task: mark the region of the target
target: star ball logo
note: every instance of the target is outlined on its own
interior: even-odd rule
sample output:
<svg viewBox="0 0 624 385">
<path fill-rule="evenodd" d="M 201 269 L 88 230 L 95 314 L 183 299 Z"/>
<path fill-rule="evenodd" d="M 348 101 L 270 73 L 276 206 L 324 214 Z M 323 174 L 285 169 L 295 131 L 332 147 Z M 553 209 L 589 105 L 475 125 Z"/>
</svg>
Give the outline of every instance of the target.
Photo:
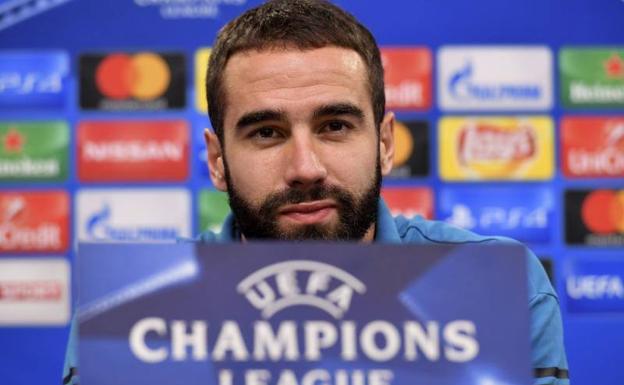
<svg viewBox="0 0 624 385">
<path fill-rule="evenodd" d="M 567 190 L 565 195 L 566 211 L 566 242 L 572 244 L 583 244 L 593 246 L 624 246 L 624 190 L 600 189 L 596 190 Z"/>
<path fill-rule="evenodd" d="M 177 109 L 185 107 L 185 59 L 182 54 L 170 53 L 139 52 L 133 53 L 117 52 L 106 55 L 98 54 L 85 54 L 80 57 L 80 104 L 83 109 L 120 110 L 151 110 Z"/>
</svg>

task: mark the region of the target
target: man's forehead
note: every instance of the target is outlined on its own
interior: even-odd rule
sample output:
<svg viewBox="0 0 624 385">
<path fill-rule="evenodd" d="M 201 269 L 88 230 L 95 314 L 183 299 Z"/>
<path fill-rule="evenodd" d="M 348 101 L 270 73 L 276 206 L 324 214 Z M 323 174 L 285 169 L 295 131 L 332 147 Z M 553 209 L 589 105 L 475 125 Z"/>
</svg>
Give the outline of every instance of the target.
<svg viewBox="0 0 624 385">
<path fill-rule="evenodd" d="M 348 97 L 350 103 L 370 101 L 370 91 L 365 65 L 359 54 L 354 50 L 332 46 L 314 49 L 280 48 L 245 50 L 232 56 L 226 65 L 223 82 L 226 104 L 230 106 L 234 103 L 240 108 L 242 103 L 249 104 L 251 95 L 264 96 L 270 95 L 271 98 L 295 101 L 302 97 L 318 92 L 327 91 L 332 87 L 341 91 L 342 97 Z M 252 98 L 253 105 L 260 101 Z M 265 108 L 272 106 L 261 106 Z"/>
<path fill-rule="evenodd" d="M 273 46 L 260 49 L 250 49 L 237 52 L 228 59 L 224 69 L 224 81 L 228 81 L 229 75 L 256 75 L 260 76 L 264 73 L 270 74 L 275 71 L 282 71 L 287 70 L 295 73 L 299 72 L 303 73 L 311 70 L 324 71 L 334 71 L 338 68 L 343 71 L 348 71 L 355 75 L 363 75 L 362 80 L 366 80 L 366 70 L 364 61 L 356 50 L 334 46 L 327 46 L 319 48 L 302 49 L 288 46 Z"/>
</svg>

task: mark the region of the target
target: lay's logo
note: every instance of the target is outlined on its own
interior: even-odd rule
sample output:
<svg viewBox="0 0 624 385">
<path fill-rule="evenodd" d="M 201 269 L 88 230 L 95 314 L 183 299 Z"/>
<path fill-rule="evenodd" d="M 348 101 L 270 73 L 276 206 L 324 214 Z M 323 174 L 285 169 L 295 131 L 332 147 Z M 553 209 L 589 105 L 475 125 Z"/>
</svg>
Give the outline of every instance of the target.
<svg viewBox="0 0 624 385">
<path fill-rule="evenodd" d="M 447 117 L 440 120 L 439 128 L 440 147 L 439 160 L 441 177 L 446 180 L 509 180 L 522 179 L 543 180 L 551 178 L 553 174 L 553 124 L 549 117 L 514 118 L 498 117 L 489 118 Z"/>
<path fill-rule="evenodd" d="M 512 162 L 529 160 L 536 155 L 536 138 L 532 128 L 528 126 L 508 127 L 503 127 L 485 124 L 481 125 L 474 124 L 464 127 L 461 131 L 459 139 L 459 159 L 461 164 L 468 165 L 474 163 L 504 161 Z"/>
</svg>

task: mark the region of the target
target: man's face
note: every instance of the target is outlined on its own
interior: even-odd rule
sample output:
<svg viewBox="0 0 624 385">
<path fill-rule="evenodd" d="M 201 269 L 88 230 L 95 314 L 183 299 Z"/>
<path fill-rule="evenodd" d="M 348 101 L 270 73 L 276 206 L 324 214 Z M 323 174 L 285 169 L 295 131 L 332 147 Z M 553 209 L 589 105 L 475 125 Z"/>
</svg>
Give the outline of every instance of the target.
<svg viewBox="0 0 624 385">
<path fill-rule="evenodd" d="M 216 188 L 228 191 L 231 206 L 243 234 L 248 238 L 309 239 L 357 239 L 372 240 L 381 175 L 390 172 L 392 157 L 392 114 L 387 115 L 377 133 L 364 62 L 355 51 L 334 47 L 310 50 L 280 50 L 246 51 L 232 55 L 225 69 L 223 82 L 226 98 L 223 149 L 214 134 L 207 133 L 211 176 Z"/>
</svg>

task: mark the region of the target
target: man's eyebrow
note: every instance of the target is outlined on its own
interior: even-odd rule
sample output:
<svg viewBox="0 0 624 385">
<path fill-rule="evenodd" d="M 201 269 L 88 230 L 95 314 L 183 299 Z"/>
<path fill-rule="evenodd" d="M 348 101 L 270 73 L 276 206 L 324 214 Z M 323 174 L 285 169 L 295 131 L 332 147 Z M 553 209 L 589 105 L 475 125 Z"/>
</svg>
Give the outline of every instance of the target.
<svg viewBox="0 0 624 385">
<path fill-rule="evenodd" d="M 286 114 L 279 110 L 265 109 L 267 110 L 262 110 L 250 112 L 245 114 L 237 121 L 236 126 L 237 129 L 241 129 L 246 127 L 252 125 L 267 121 L 282 121 L 286 120 Z"/>
<path fill-rule="evenodd" d="M 360 120 L 364 120 L 364 114 L 363 110 L 356 106 L 352 104 L 348 103 L 336 103 L 325 105 L 320 107 L 314 111 L 314 118 L 319 118 L 329 116 L 346 115 L 350 115 Z"/>
</svg>

